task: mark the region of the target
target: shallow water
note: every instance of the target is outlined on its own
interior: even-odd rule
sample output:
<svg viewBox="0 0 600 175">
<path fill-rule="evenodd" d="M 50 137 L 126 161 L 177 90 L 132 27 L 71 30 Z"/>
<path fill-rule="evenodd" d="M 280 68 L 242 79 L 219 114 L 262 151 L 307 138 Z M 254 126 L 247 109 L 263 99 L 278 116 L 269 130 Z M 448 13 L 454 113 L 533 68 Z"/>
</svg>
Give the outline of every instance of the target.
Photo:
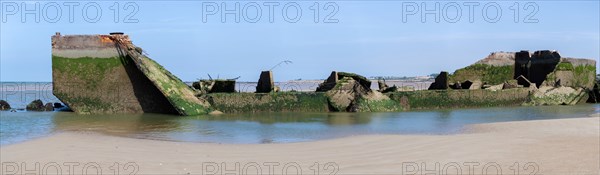
<svg viewBox="0 0 600 175">
<path fill-rule="evenodd" d="M 383 113 L 276 113 L 223 115 L 219 116 L 193 116 L 185 117 L 155 114 L 125 115 L 80 115 L 70 112 L 0 112 L 0 145 L 12 144 L 65 131 L 76 132 L 93 132 L 124 137 L 191 142 L 246 143 L 279 143 L 309 141 L 367 134 L 451 134 L 459 132 L 465 125 L 483 123 L 513 121 L 566 118 L 587 117 L 593 114 L 600 115 L 600 104 L 586 104 L 573 106 L 506 107 L 473 109 L 461 109 Z"/>
</svg>

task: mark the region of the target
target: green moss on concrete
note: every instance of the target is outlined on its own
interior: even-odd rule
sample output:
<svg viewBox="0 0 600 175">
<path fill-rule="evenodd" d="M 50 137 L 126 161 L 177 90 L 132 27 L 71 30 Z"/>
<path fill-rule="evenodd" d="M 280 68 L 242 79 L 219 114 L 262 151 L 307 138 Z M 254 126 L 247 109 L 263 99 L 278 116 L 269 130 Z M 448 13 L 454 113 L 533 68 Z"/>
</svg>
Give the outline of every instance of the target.
<svg viewBox="0 0 600 175">
<path fill-rule="evenodd" d="M 246 113 L 269 112 L 328 112 L 328 105 L 327 98 L 324 93 L 313 92 L 309 93 L 305 92 L 280 92 L 276 93 L 211 93 L 204 96 L 214 109 L 229 113 Z"/>
<path fill-rule="evenodd" d="M 583 92 L 579 92 L 581 93 L 562 94 L 543 96 L 545 97 L 532 97 L 530 101 L 529 101 L 523 104 L 529 106 L 550 105 L 574 105 L 576 104 L 584 98 L 587 94 Z"/>
<path fill-rule="evenodd" d="M 554 82 L 556 81 L 556 77 L 555 72 L 552 72 L 547 75 L 546 76 L 546 80 L 543 82 Z"/>
<path fill-rule="evenodd" d="M 403 110 L 399 102 L 394 100 L 389 99 L 375 100 L 369 100 L 361 98 L 360 98 L 356 100 L 357 106 L 357 111 L 360 112 L 388 112 L 401 111 Z"/>
<path fill-rule="evenodd" d="M 589 89 L 593 88 L 595 81 L 596 68 L 595 66 L 587 65 L 583 65 L 581 66 L 575 66 L 573 70 L 574 77 L 575 79 L 575 83 L 574 83 L 576 87 L 584 87 Z"/>
<path fill-rule="evenodd" d="M 354 73 L 344 72 L 337 72 L 338 78 L 341 79 L 348 77 L 349 77 L 355 80 L 360 84 L 366 87 L 366 88 L 370 88 L 372 82 L 365 77 Z"/>
<path fill-rule="evenodd" d="M 336 83 L 334 87 L 331 89 L 338 89 L 342 88 L 345 84 L 346 85 L 351 81 L 356 81 L 350 77 L 345 77 L 340 79 L 336 82 Z"/>
<path fill-rule="evenodd" d="M 557 70 L 564 71 L 570 71 L 574 70 L 574 68 L 572 64 L 568 62 L 561 62 L 555 67 L 555 71 L 559 71 Z"/>
<path fill-rule="evenodd" d="M 596 67 L 591 65 L 586 65 L 574 66 L 568 62 L 560 62 L 556 67 L 554 71 L 550 73 L 546 76 L 546 85 L 553 86 L 555 82 L 559 79 L 567 79 L 572 83 L 566 84 L 563 83 L 563 85 L 573 87 L 581 87 L 589 89 L 593 88 L 596 71 Z M 572 77 L 557 77 L 557 72 L 564 72 L 563 71 L 572 72 Z"/>
<path fill-rule="evenodd" d="M 512 65 L 504 66 L 494 66 L 482 64 L 475 64 L 456 70 L 453 74 L 449 76 L 449 83 L 459 82 L 463 82 L 467 80 L 473 81 L 474 80 L 480 80 L 483 82 L 487 82 L 487 84 L 499 84 L 509 80 L 513 79 L 514 72 L 514 68 Z"/>
<path fill-rule="evenodd" d="M 135 64 L 131 58 L 127 57 L 95 58 L 86 57 L 78 58 L 65 58 L 57 56 L 53 56 L 52 63 L 53 71 L 56 71 L 57 75 L 66 76 L 60 78 L 70 81 L 65 83 L 79 83 L 80 87 L 90 92 L 88 96 L 78 96 L 78 98 L 71 97 L 67 94 L 62 94 L 59 98 L 66 102 L 73 103 L 69 100 L 74 100 L 73 106 L 82 111 L 88 111 L 91 113 L 107 113 L 99 111 L 117 111 L 112 109 L 104 103 L 100 105 L 102 99 L 95 99 L 90 97 L 105 95 L 99 93 L 107 88 L 105 79 L 111 75 L 110 73 L 115 71 L 115 69 L 125 69 L 124 65 Z M 185 84 L 178 78 L 154 61 L 146 57 L 142 57 L 140 63 L 136 65 L 140 70 L 163 94 L 167 99 L 171 105 L 173 105 L 179 114 L 184 115 L 192 115 L 205 114 L 210 111 L 208 103 L 203 103 L 195 97 L 192 89 Z M 70 96 L 76 96 L 75 93 Z M 93 109 L 95 105 L 97 109 Z"/>
<path fill-rule="evenodd" d="M 517 106 L 522 104 L 527 101 L 529 94 L 529 90 L 525 88 L 515 88 L 495 91 L 491 91 L 482 89 L 478 90 L 440 90 L 418 91 L 396 92 L 384 94 L 389 96 L 390 100 L 383 99 L 377 100 L 368 100 L 360 98 L 355 101 L 358 112 L 384 112 L 429 109 L 480 107 L 513 106 Z M 203 97 L 209 101 L 212 107 L 226 113 L 247 113 L 270 112 L 329 112 L 327 96 L 323 93 L 289 92 L 280 92 L 278 93 L 216 93 L 208 94 Z"/>
<path fill-rule="evenodd" d="M 587 99 L 588 95 L 587 91 L 586 91 L 581 88 L 574 89 L 567 87 L 561 87 L 550 90 L 554 92 L 548 92 L 544 93 L 540 92 L 536 92 L 536 93 L 531 95 L 527 102 L 523 104 L 529 106 L 550 105 L 573 105 L 584 102 Z"/>
<path fill-rule="evenodd" d="M 196 115 L 205 114 L 211 111 L 209 104 L 196 98 L 191 88 L 177 77 L 167 70 L 162 66 L 155 61 L 149 58 L 144 56 L 140 56 L 138 65 L 137 65 L 140 70 L 154 83 L 181 115 Z"/>
<path fill-rule="evenodd" d="M 106 114 L 115 113 L 113 112 L 119 109 L 115 106 L 110 103 L 107 103 L 103 100 L 99 98 L 94 98 L 62 93 L 55 93 L 54 95 L 58 97 L 63 101 L 68 103 L 67 105 L 75 107 L 77 107 L 77 112 L 81 114 Z"/>
<path fill-rule="evenodd" d="M 74 76 L 69 79 L 85 82 L 86 89 L 96 89 L 98 85 L 112 69 L 120 67 L 127 63 L 122 59 L 118 57 L 104 58 L 93 58 L 89 57 L 73 58 L 66 58 L 52 55 L 52 65 L 53 71 L 59 71 L 64 74 L 71 76 Z"/>
<path fill-rule="evenodd" d="M 407 99 L 406 104 L 401 104 L 405 109 L 403 110 L 420 109 L 432 109 L 455 108 L 478 107 L 512 106 L 520 105 L 527 100 L 529 93 L 528 89 L 524 88 L 516 88 L 512 89 L 493 91 L 483 89 L 473 90 L 432 90 L 424 91 L 398 92 L 388 93 L 390 98 L 400 103 L 402 103 L 402 98 Z"/>
</svg>

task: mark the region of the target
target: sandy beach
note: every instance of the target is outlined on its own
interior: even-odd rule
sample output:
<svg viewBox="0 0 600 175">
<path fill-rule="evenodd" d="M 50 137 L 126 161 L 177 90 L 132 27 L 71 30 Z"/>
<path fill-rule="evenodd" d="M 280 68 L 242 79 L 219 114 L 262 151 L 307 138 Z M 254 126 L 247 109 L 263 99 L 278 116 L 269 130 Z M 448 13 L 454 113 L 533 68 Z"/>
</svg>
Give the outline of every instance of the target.
<svg viewBox="0 0 600 175">
<path fill-rule="evenodd" d="M 483 124 L 469 126 L 464 134 L 448 135 L 377 135 L 357 136 L 328 140 L 309 142 L 278 144 L 241 144 L 187 143 L 126 138 L 87 133 L 62 133 L 26 142 L 0 147 L 3 174 L 8 174 L 15 171 L 28 172 L 54 173 L 58 170 L 67 175 L 71 170 L 76 174 L 88 173 L 94 175 L 99 167 L 103 174 L 113 174 L 117 168 L 119 174 L 182 174 L 270 174 L 418 174 L 424 173 L 447 174 L 497 174 L 498 170 L 503 174 L 600 174 L 600 118 L 596 114 L 588 118 L 525 121 Z"/>
</svg>

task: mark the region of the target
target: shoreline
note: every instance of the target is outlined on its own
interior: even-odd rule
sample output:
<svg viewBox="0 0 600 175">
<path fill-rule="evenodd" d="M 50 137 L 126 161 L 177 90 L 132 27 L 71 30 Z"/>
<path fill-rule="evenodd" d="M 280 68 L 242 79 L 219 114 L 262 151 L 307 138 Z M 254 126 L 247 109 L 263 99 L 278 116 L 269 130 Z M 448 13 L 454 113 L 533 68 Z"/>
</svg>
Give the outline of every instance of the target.
<svg viewBox="0 0 600 175">
<path fill-rule="evenodd" d="M 85 133 L 58 133 L 45 137 L 0 147 L 1 162 L 20 167 L 22 163 L 33 166 L 38 162 L 41 168 L 57 162 L 62 166 L 66 162 L 76 162 L 81 164 L 75 172 L 82 171 L 86 164 L 96 165 L 105 173 L 112 173 L 111 166 L 119 164 L 123 172 L 129 172 L 123 167 L 137 167 L 137 174 L 210 174 L 214 168 L 228 170 L 238 168 L 237 174 L 254 174 L 259 170 L 265 175 L 271 168 L 277 173 L 286 170 L 292 174 L 299 168 L 303 174 L 313 174 L 313 170 L 318 166 L 321 174 L 328 174 L 337 168 L 337 174 L 395 174 L 416 172 L 410 170 L 434 169 L 455 175 L 458 169 L 462 174 L 468 174 L 470 163 L 478 163 L 478 166 L 472 167 L 476 174 L 486 169 L 493 174 L 497 168 L 504 173 L 512 174 L 516 165 L 524 175 L 538 168 L 538 174 L 600 174 L 600 119 L 596 113 L 588 118 L 578 118 L 504 122 L 470 125 L 466 127 L 465 133 L 449 135 L 363 135 L 332 139 L 305 142 L 264 144 L 232 144 L 180 142 L 140 139 Z M 63 173 L 67 168 L 62 167 Z M 57 171 L 50 168 L 50 172 Z"/>
</svg>

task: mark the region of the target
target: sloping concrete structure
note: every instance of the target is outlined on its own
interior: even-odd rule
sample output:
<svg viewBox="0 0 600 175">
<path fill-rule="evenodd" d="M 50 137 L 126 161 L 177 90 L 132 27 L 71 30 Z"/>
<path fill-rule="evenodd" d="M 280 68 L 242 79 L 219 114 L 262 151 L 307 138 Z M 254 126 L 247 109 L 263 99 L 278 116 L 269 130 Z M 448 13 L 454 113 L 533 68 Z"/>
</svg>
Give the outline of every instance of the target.
<svg viewBox="0 0 600 175">
<path fill-rule="evenodd" d="M 183 115 L 200 115 L 215 110 L 232 113 L 273 112 L 377 112 L 404 111 L 414 109 L 433 109 L 463 107 L 481 107 L 527 105 L 570 105 L 588 101 L 588 93 L 592 97 L 592 101 L 598 101 L 595 60 L 567 58 L 562 57 L 555 51 L 537 51 L 531 54 L 527 51 L 512 53 L 493 53 L 482 61 L 458 70 L 452 75 L 442 72 L 428 90 L 414 90 L 405 92 L 394 90 L 382 93 L 370 89 L 371 81 L 365 77 L 357 74 L 333 71 L 326 81 L 320 83 L 315 92 L 276 92 L 270 71 L 263 71 L 259 85 L 264 84 L 266 88 L 257 88 L 257 92 L 272 92 L 270 93 L 235 93 L 235 80 L 202 80 L 193 84 L 200 90 L 195 91 L 156 62 L 144 55 L 142 49 L 132 44 L 127 35 L 116 33 L 109 35 L 78 35 L 62 36 L 58 33 L 52 39 L 52 67 L 54 95 L 75 112 L 83 114 L 146 113 L 161 113 Z M 449 88 L 449 82 L 455 82 L 452 89 Z M 384 82 L 380 87 L 386 87 Z"/>
<path fill-rule="evenodd" d="M 114 33 L 110 35 L 72 35 L 62 36 L 58 32 L 52 39 L 52 67 L 54 95 L 75 112 L 84 114 L 123 113 L 161 113 L 185 115 L 191 115 L 204 114 L 208 112 L 210 105 L 206 102 L 195 97 L 192 89 L 156 62 L 142 54 L 141 48 L 133 46 L 127 35 L 120 33 Z"/>
</svg>

